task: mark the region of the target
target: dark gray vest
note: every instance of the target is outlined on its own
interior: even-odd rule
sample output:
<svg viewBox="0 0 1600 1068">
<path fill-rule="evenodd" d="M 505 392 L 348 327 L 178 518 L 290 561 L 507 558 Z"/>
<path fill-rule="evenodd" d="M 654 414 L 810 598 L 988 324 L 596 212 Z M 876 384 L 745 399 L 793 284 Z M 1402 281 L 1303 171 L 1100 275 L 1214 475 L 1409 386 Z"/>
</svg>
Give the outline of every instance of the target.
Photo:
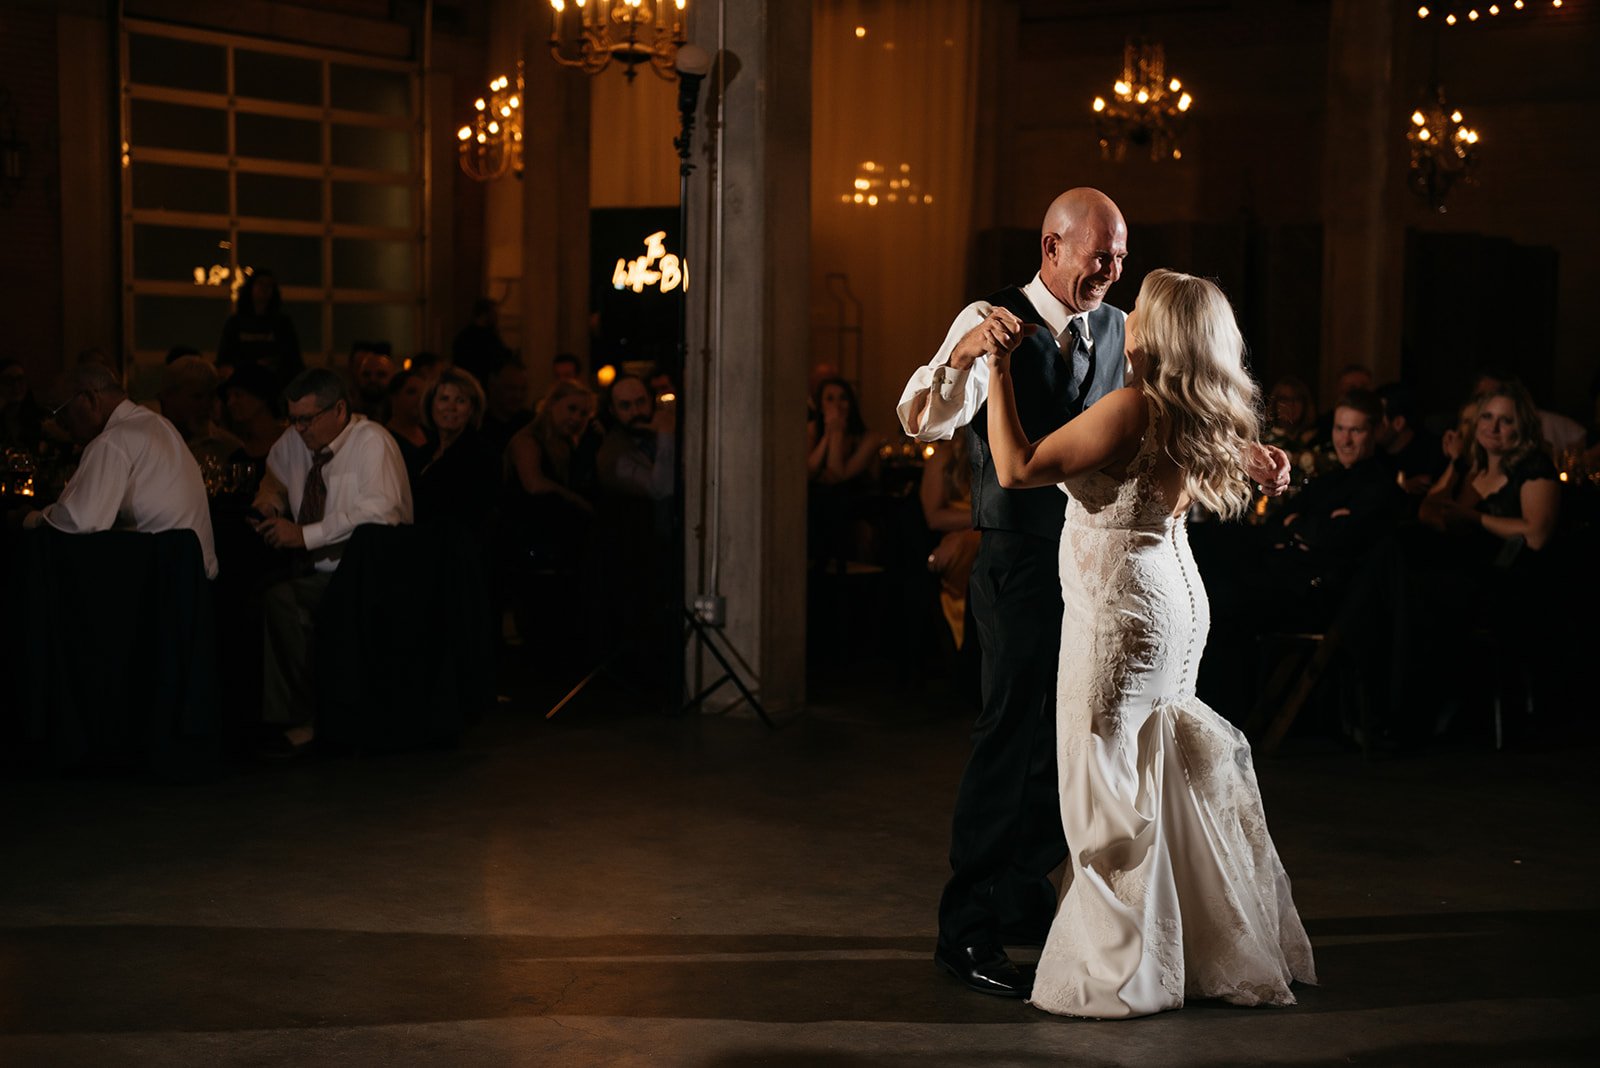
<svg viewBox="0 0 1600 1068">
<path fill-rule="evenodd" d="M 1028 441 L 1039 441 L 1096 401 L 1124 385 L 1124 315 L 1105 303 L 1086 317 L 1093 342 L 1091 377 L 1088 382 L 1074 381 L 1069 358 L 1062 353 L 1043 319 L 1019 287 L 1011 287 L 988 298 L 989 304 L 1007 308 L 1022 320 L 1036 324 L 1042 329 L 1024 339 L 1011 357 L 1012 378 L 1019 416 Z M 1067 499 L 1056 486 L 1011 490 L 1000 487 L 988 442 L 987 403 L 980 407 L 968 427 L 972 474 L 972 515 L 975 528 L 1015 531 L 1050 539 L 1059 539 Z"/>
</svg>

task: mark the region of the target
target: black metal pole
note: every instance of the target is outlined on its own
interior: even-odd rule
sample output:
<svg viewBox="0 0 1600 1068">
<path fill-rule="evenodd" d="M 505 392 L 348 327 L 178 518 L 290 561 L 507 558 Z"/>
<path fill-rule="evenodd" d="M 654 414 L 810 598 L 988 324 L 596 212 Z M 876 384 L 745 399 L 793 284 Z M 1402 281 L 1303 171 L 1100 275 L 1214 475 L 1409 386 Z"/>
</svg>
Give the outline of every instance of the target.
<svg viewBox="0 0 1600 1068">
<path fill-rule="evenodd" d="M 671 642 L 667 708 L 681 710 L 686 687 L 685 670 L 686 647 L 679 638 L 680 628 L 676 622 L 687 606 L 685 551 L 686 547 L 685 516 L 686 507 L 685 476 L 684 406 L 681 397 L 674 404 L 673 432 L 675 449 L 670 548 L 671 557 L 668 591 L 669 600 L 662 622 L 672 621 L 662 636 Z M 681 393 L 685 389 L 688 353 L 687 334 L 688 301 L 687 244 L 689 177 L 694 168 L 690 158 L 696 107 L 705 70 L 683 69 L 690 64 L 684 60 L 697 60 L 705 54 L 696 48 L 697 56 L 685 56 L 691 46 L 681 49 L 678 67 L 680 132 L 673 142 L 679 158 L 678 244 L 685 283 L 679 287 L 676 358 L 672 376 L 674 389 Z"/>
</svg>

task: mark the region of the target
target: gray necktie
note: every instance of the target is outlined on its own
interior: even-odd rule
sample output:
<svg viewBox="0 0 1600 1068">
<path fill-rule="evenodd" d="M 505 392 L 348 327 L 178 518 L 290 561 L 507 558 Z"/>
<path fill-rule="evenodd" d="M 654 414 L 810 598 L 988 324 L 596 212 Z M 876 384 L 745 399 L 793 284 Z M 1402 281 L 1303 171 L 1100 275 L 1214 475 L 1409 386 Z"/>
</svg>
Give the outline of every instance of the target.
<svg viewBox="0 0 1600 1068">
<path fill-rule="evenodd" d="M 1086 402 L 1093 378 L 1093 360 L 1092 353 L 1083 336 L 1084 322 L 1080 317 L 1069 319 L 1068 330 L 1070 337 L 1070 345 L 1067 353 L 1071 368 L 1071 379 L 1078 405 L 1082 407 Z"/>
</svg>

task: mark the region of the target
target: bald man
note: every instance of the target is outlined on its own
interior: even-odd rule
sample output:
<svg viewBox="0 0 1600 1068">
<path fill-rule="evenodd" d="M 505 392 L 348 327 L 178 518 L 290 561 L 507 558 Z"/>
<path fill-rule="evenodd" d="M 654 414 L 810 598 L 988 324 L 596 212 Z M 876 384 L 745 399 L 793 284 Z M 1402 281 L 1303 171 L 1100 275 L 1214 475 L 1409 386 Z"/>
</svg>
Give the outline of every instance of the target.
<svg viewBox="0 0 1600 1068">
<path fill-rule="evenodd" d="M 1043 437 L 1125 382 L 1124 312 L 1103 302 L 1120 275 L 1127 250 L 1127 226 L 1114 202 L 1098 190 L 1079 188 L 1065 192 L 1051 204 L 1042 225 L 1040 270 L 1026 286 L 1013 286 L 967 306 L 955 319 L 939 352 L 908 383 L 897 408 L 906 432 L 923 441 L 947 440 L 965 428 L 971 448 L 973 525 L 983 532 L 968 588 L 982 653 L 982 711 L 973 728 L 971 753 L 956 798 L 950 855 L 952 874 L 940 901 L 936 963 L 976 991 L 1019 998 L 1031 990 L 1031 975 L 1014 966 L 1004 943 L 1041 944 L 1055 911 L 1056 893 L 1047 876 L 1066 858 L 1066 845 L 1060 819 L 1055 754 L 1055 687 L 1062 614 L 1057 556 L 1066 498 L 1056 487 L 1010 490 L 1000 487 L 987 443 L 986 403 L 989 374 L 984 355 L 1023 337 L 1011 358 L 1019 410 L 1030 441 Z"/>
<path fill-rule="evenodd" d="M 1030 992 L 1032 976 L 1009 960 L 1005 944 L 1042 944 L 1054 914 L 1057 895 L 1047 876 L 1066 858 L 1056 769 L 1055 688 L 1063 618 L 1057 555 L 1067 497 L 1056 487 L 1010 490 L 1000 487 L 987 441 L 988 353 L 1016 344 L 1012 364 L 1019 416 L 1030 441 L 1044 437 L 1125 382 L 1124 311 L 1103 302 L 1120 275 L 1127 250 L 1127 227 L 1118 206 L 1098 189 L 1076 188 L 1062 194 L 1049 206 L 1041 230 L 1041 267 L 1031 282 L 971 303 L 958 315 L 933 360 L 912 374 L 897 409 L 906 432 L 923 441 L 946 440 L 966 428 L 972 464 L 972 517 L 982 536 L 968 587 L 982 654 L 982 710 L 972 729 L 972 750 L 958 790 L 952 827 L 951 876 L 941 897 L 935 962 L 974 991 L 1019 998 Z M 1275 491 L 1287 484 L 1288 460 L 1280 450 L 1255 457 L 1249 473 Z"/>
</svg>

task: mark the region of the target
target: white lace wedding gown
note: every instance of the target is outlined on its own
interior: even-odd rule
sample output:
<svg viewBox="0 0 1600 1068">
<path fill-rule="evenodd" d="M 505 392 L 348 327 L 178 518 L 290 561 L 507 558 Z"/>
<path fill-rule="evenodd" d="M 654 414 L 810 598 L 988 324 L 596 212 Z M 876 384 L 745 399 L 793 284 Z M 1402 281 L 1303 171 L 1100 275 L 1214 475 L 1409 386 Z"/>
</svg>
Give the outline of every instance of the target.
<svg viewBox="0 0 1600 1068">
<path fill-rule="evenodd" d="M 1072 479 L 1059 557 L 1065 609 L 1057 705 L 1059 779 L 1070 870 L 1037 970 L 1030 1003 L 1051 1013 L 1100 1018 L 1131 1017 L 1177 1008 L 1188 998 L 1220 998 L 1239 1005 L 1292 1005 L 1291 981 L 1316 982 L 1311 948 L 1290 894 L 1290 885 L 1268 832 L 1245 736 L 1195 697 L 1195 679 L 1209 626 L 1209 606 L 1184 525 L 1154 478 L 1157 433 L 1150 430 L 1122 481 L 1097 473 Z"/>
</svg>

